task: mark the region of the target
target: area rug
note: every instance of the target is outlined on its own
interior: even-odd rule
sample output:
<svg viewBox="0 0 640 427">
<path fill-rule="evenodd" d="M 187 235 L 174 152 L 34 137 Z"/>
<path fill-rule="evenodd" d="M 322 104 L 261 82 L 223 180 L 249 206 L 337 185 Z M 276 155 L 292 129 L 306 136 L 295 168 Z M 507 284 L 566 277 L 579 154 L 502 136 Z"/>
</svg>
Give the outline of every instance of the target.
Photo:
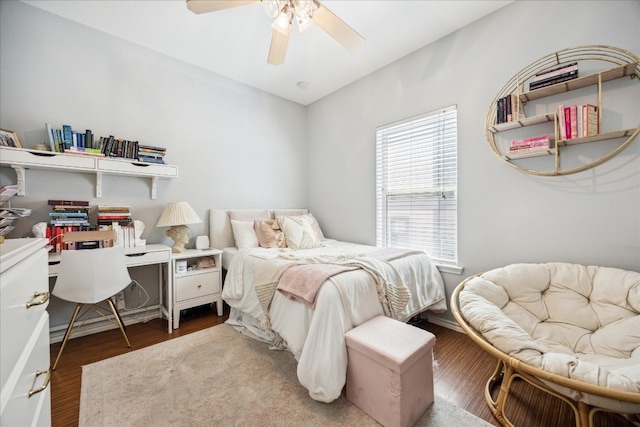
<svg viewBox="0 0 640 427">
<path fill-rule="evenodd" d="M 336 426 L 340 425 L 377 426 L 377 422 L 346 399 L 345 394 L 330 404 L 313 401 L 297 380 L 295 359 L 290 352 L 269 350 L 267 345 L 245 336 L 226 324 L 216 326 L 132 352 L 84 366 L 82 374 L 79 427 L 116 426 L 286 426 Z M 417 426 L 481 426 L 489 424 L 436 395 L 435 401 L 418 422 Z"/>
</svg>

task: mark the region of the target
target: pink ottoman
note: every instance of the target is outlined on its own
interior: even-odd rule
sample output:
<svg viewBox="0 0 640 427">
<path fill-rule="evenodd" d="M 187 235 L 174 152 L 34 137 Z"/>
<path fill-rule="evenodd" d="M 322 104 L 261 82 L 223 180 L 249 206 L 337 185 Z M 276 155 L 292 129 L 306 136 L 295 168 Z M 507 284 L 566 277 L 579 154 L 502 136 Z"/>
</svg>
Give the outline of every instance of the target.
<svg viewBox="0 0 640 427">
<path fill-rule="evenodd" d="M 432 350 L 435 343 L 435 336 L 424 330 L 384 316 L 378 316 L 347 332 L 345 336 L 346 340 L 348 359 L 346 386 L 346 393 L 349 400 L 385 427 L 411 427 L 434 401 L 432 359 Z"/>
</svg>

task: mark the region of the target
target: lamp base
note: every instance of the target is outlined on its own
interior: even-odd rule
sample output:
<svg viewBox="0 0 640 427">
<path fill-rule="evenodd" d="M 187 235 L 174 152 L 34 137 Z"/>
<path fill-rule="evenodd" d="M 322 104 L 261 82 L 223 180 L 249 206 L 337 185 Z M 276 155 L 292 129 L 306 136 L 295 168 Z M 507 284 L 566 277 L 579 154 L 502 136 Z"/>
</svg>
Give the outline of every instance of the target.
<svg viewBox="0 0 640 427">
<path fill-rule="evenodd" d="M 172 253 L 182 253 L 186 251 L 185 244 L 189 243 L 190 237 L 190 232 L 189 228 L 185 225 L 173 225 L 166 231 L 166 235 L 174 241 L 174 245 L 172 247 Z"/>
</svg>

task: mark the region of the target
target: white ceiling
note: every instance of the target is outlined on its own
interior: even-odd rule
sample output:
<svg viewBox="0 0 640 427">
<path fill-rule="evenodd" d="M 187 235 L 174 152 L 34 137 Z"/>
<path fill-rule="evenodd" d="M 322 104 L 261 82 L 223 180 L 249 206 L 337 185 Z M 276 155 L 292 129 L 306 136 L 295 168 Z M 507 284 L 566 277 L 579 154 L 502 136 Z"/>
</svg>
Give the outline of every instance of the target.
<svg viewBox="0 0 640 427">
<path fill-rule="evenodd" d="M 319 28 L 314 26 L 301 35 L 295 25 L 292 29 L 285 64 L 276 66 L 267 64 L 271 35 L 270 20 L 259 3 L 198 15 L 188 11 L 185 0 L 114 0 L 92 1 L 23 0 L 24 2 L 50 12 L 235 80 L 301 104 L 307 105 L 368 74 L 407 55 L 514 1 L 451 0 L 447 1 L 320 0 L 323 4 L 365 38 L 367 42 L 359 52 L 352 54 Z M 299 81 L 309 82 L 306 90 L 296 86 Z"/>
</svg>

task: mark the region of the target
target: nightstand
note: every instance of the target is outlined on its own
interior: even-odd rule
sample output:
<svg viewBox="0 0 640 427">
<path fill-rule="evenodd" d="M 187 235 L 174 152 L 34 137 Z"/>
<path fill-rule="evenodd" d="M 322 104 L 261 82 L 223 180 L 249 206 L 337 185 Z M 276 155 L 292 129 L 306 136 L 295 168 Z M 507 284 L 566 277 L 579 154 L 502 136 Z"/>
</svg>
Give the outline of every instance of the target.
<svg viewBox="0 0 640 427">
<path fill-rule="evenodd" d="M 188 249 L 183 253 L 171 253 L 173 297 L 172 295 L 173 329 L 179 328 L 180 314 L 181 310 L 211 303 L 217 303 L 217 312 L 219 316 L 223 315 L 223 306 L 221 294 L 222 288 L 221 265 L 221 257 L 222 251 L 217 249 Z"/>
</svg>

